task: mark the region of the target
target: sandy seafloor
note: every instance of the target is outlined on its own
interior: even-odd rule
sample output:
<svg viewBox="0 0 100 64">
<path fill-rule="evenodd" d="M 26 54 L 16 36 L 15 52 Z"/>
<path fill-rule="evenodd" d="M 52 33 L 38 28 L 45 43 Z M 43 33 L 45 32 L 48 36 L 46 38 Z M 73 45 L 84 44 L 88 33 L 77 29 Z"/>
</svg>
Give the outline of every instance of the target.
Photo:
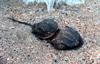
<svg viewBox="0 0 100 64">
<path fill-rule="evenodd" d="M 50 13 L 47 12 L 46 7 L 46 6 L 41 4 L 37 5 L 31 4 L 27 6 L 27 5 L 17 2 L 17 0 L 0 0 L 0 64 L 100 64 L 100 0 L 87 0 L 85 4 L 83 5 L 78 5 L 71 7 L 73 6 L 63 5 L 61 6 L 56 8 L 56 10 Z M 23 22 L 27 22 L 32 24 L 40 22 L 44 19 L 47 18 L 54 18 L 57 23 L 59 24 L 59 28 L 63 29 L 66 26 L 70 26 L 78 30 L 84 40 L 84 44 L 80 49 L 76 50 L 72 50 L 60 51 L 56 50 L 48 43 L 45 42 L 47 41 L 42 41 L 38 39 L 32 34 L 31 33 L 31 28 L 28 26 L 23 25 L 21 24 L 15 23 L 7 19 L 7 17 L 12 17 L 12 16 L 19 20 Z"/>
</svg>

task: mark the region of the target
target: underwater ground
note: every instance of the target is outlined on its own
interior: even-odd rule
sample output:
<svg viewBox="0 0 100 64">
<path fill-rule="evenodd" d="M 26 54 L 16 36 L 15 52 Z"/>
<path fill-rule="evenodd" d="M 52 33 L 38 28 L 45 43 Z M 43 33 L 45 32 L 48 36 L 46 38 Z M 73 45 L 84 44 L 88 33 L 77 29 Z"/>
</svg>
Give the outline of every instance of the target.
<svg viewBox="0 0 100 64">
<path fill-rule="evenodd" d="M 35 4 L 26 5 L 23 3 L 17 1 L 19 0 L 0 0 L 0 64 L 100 64 L 100 0 L 87 0 L 85 4 L 83 5 L 78 5 L 71 7 L 73 6 L 64 5 L 55 8 L 55 11 L 48 13 L 46 9 L 46 6 L 42 4 L 38 4 L 34 5 Z M 10 21 L 7 17 L 12 17 L 12 16 L 19 20 L 23 22 L 27 22 L 32 24 L 40 22 L 44 19 L 47 18 L 54 18 L 57 23 L 59 24 L 59 28 L 63 28 L 62 29 L 66 26 L 70 26 L 78 30 L 84 40 L 84 44 L 80 49 L 76 50 L 72 50 L 60 51 L 56 50 L 48 43 L 45 42 L 47 41 L 42 41 L 38 39 L 33 35 L 31 33 L 31 28 L 27 26 Z"/>
</svg>

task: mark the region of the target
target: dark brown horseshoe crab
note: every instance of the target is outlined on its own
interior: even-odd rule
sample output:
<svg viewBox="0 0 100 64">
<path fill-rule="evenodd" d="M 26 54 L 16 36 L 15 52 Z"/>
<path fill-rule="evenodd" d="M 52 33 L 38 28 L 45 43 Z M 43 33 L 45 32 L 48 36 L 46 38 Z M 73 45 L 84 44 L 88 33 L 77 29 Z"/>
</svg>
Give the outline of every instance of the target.
<svg viewBox="0 0 100 64">
<path fill-rule="evenodd" d="M 65 29 L 60 30 L 60 31 L 56 36 L 56 37 L 49 41 L 56 49 L 61 50 L 67 50 L 76 49 L 82 46 L 83 45 L 83 41 L 81 36 L 80 35 L 77 31 L 70 27 L 66 26 Z"/>
<path fill-rule="evenodd" d="M 38 37 L 41 39 L 47 39 L 51 37 L 57 32 L 58 28 L 58 24 L 52 19 L 45 19 L 41 22 L 33 25 L 32 33 L 33 33 Z"/>
<path fill-rule="evenodd" d="M 7 18 L 15 22 L 19 22 L 18 23 L 30 26 L 32 29 L 32 33 L 37 37 L 40 39 L 47 39 L 53 36 L 58 29 L 58 24 L 53 20 L 55 19 L 45 19 L 42 21 L 38 23 L 36 23 L 32 25 L 28 23 L 19 21 L 13 18 Z"/>
</svg>

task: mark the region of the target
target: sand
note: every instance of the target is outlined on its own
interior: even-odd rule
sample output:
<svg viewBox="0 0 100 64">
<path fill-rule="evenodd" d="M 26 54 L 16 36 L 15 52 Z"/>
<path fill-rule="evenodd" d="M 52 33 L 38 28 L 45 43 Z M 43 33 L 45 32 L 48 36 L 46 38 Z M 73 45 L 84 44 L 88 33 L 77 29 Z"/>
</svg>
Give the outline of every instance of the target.
<svg viewBox="0 0 100 64">
<path fill-rule="evenodd" d="M 100 64 L 100 0 L 87 0 L 85 4 L 83 5 L 78 5 L 71 7 L 73 6 L 63 5 L 61 6 L 56 8 L 55 11 L 48 13 L 46 9 L 46 6 L 41 4 L 37 5 L 39 4 L 33 5 L 35 4 L 25 5 L 24 3 L 20 3 L 16 0 L 0 0 L 0 64 Z M 32 24 L 40 22 L 44 19 L 47 18 L 54 18 L 57 23 L 59 24 L 59 28 L 63 29 L 65 26 L 69 26 L 75 28 L 80 33 L 84 40 L 84 44 L 81 48 L 77 50 L 73 50 L 59 51 L 53 48 L 50 44 L 45 41 L 42 41 L 36 38 L 31 32 L 31 28 L 28 26 L 12 22 L 11 20 L 7 19 L 7 17 L 13 17 L 23 22 L 27 22 Z"/>
</svg>

